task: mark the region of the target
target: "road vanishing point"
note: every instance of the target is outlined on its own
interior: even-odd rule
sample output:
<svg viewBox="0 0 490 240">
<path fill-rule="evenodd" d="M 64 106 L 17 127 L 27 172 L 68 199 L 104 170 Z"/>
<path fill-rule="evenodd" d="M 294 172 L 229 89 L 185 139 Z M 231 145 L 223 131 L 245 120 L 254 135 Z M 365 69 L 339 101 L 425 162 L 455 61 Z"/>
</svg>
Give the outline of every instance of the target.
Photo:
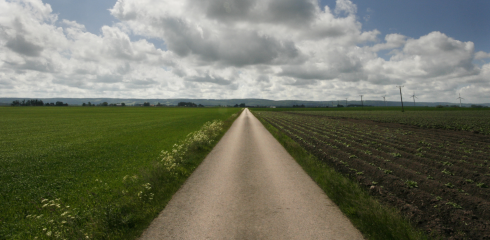
<svg viewBox="0 0 490 240">
<path fill-rule="evenodd" d="M 304 171 L 291 156 L 250 111 L 246 108 L 215 147 L 177 193 L 173 197 L 166 207 L 143 234 L 140 239 L 305 239 L 344 239 L 348 240 L 363 239 L 362 235 L 339 209 Z"/>
</svg>

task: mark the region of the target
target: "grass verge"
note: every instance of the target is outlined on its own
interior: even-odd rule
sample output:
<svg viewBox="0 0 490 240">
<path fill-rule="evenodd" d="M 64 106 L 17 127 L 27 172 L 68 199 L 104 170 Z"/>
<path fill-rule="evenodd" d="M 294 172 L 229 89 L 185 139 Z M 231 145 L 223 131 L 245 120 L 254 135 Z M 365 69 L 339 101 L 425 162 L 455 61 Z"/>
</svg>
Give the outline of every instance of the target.
<svg viewBox="0 0 490 240">
<path fill-rule="evenodd" d="M 27 224 L 22 234 L 13 236 L 3 235 L 0 231 L 0 239 L 135 239 L 142 233 L 164 208 L 173 195 L 182 185 L 191 174 L 198 166 L 226 132 L 241 112 L 233 114 L 230 118 L 223 121 L 215 121 L 206 123 L 200 130 L 191 133 L 183 140 L 175 144 L 171 151 L 162 151 L 161 157 L 152 164 L 143 167 L 139 170 L 135 169 L 134 173 L 115 180 L 120 181 L 121 185 L 108 184 L 102 180 L 95 179 L 96 184 L 87 191 L 78 196 L 83 204 L 72 206 L 63 201 L 63 197 L 50 199 L 46 198 L 39 199 L 36 210 L 25 212 Z"/>
<path fill-rule="evenodd" d="M 297 143 L 286 135 L 259 117 L 258 118 L 267 129 L 274 136 L 309 175 L 324 191 L 329 197 L 361 232 L 365 238 L 375 240 L 381 239 L 386 240 L 392 239 L 395 240 L 416 240 L 430 239 L 423 232 L 414 228 L 409 221 L 404 218 L 398 210 L 381 204 L 364 190 L 354 181 L 337 172 L 326 164 L 321 162 L 314 156 L 304 149 Z"/>
</svg>

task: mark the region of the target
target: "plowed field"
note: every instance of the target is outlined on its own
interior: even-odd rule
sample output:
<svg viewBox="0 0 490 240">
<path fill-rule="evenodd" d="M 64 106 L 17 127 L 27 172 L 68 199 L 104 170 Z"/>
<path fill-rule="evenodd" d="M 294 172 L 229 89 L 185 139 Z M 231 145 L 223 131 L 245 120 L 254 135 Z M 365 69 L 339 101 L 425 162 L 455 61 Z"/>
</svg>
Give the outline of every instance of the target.
<svg viewBox="0 0 490 240">
<path fill-rule="evenodd" d="M 344 119 L 335 119 L 331 117 L 298 112 L 257 112 L 256 116 L 260 117 L 284 132 L 321 160 L 333 167 L 338 171 L 355 179 L 382 202 L 392 205 L 405 214 L 414 224 L 428 232 L 436 232 L 450 239 L 490 239 L 490 167 L 490 136 L 463 131 L 428 129 L 394 123 L 383 123 L 366 120 Z"/>
</svg>

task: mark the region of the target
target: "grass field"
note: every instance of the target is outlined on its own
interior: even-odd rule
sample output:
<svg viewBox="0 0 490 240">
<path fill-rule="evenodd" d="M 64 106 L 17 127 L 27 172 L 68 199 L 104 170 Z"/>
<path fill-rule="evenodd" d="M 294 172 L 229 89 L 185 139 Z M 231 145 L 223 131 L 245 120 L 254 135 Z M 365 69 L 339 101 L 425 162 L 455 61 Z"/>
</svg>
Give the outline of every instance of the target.
<svg viewBox="0 0 490 240">
<path fill-rule="evenodd" d="M 149 171 L 163 150 L 171 150 L 173 145 L 184 139 L 188 134 L 201 128 L 205 122 L 217 119 L 224 120 L 240 110 L 236 108 L 204 108 L 200 109 L 178 108 L 134 108 L 30 107 L 1 107 L 0 112 L 0 211 L 0 239 L 29 239 L 39 233 L 42 224 L 26 217 L 40 212 L 44 201 L 59 199 L 53 206 L 70 206 L 74 216 L 76 211 L 82 217 L 82 206 L 102 207 L 114 201 L 114 189 L 121 189 L 128 185 L 121 180 L 126 176 L 143 176 L 145 171 Z M 120 207 L 100 213 L 112 232 L 126 231 L 111 223 L 111 211 L 121 211 Z M 80 221 L 91 222 L 86 219 L 95 216 L 85 214 L 85 219 L 75 219 L 80 227 Z M 113 238 L 101 233 L 90 233 L 107 238 Z M 200 151 L 197 158 L 202 158 L 206 151 Z M 53 208 L 50 212 L 59 211 Z M 101 230 L 94 225 L 93 229 Z"/>
</svg>

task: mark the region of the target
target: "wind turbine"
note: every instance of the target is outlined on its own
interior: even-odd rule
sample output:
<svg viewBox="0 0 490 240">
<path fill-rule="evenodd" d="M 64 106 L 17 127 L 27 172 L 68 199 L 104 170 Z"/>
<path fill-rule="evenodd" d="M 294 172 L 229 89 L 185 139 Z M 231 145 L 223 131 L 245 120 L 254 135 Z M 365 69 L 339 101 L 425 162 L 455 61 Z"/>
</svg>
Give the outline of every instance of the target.
<svg viewBox="0 0 490 240">
<path fill-rule="evenodd" d="M 462 105 L 461 100 L 465 98 L 463 98 L 461 97 L 459 92 L 459 97 L 460 98 L 456 98 L 460 100 L 460 107 L 462 107 Z"/>
<path fill-rule="evenodd" d="M 417 98 L 414 92 L 413 95 L 410 97 L 413 98 L 414 104 L 414 108 L 415 106 L 415 98 Z"/>
<path fill-rule="evenodd" d="M 361 98 L 361 102 L 363 108 L 363 98 L 362 100 L 363 96 L 364 95 L 360 95 Z"/>
<path fill-rule="evenodd" d="M 348 98 L 346 98 L 346 108 L 347 106 L 347 102 Z"/>
<path fill-rule="evenodd" d="M 385 100 L 386 96 L 387 95 L 383 96 L 384 101 L 385 105 L 385 108 L 387 106 L 386 103 L 386 98 Z"/>
<path fill-rule="evenodd" d="M 415 93 L 414 91 L 412 96 L 409 97 L 413 98 L 413 105 L 415 108 L 415 98 L 419 98 L 416 96 L 415 97 Z"/>
</svg>

